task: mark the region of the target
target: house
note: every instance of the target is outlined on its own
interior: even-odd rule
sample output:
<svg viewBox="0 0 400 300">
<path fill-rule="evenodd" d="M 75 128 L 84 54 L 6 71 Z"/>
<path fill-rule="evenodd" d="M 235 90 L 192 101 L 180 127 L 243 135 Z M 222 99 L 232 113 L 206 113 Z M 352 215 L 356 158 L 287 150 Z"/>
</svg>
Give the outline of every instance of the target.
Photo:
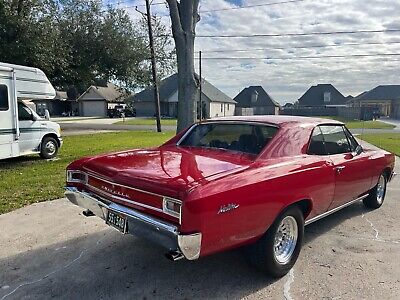
<svg viewBox="0 0 400 300">
<path fill-rule="evenodd" d="M 361 108 L 361 112 L 363 116 L 378 112 L 382 116 L 391 116 L 389 117 L 400 119 L 400 85 L 380 85 L 369 91 L 364 92 L 356 97 L 352 99 L 350 99 L 348 103 L 353 107 L 357 107 Z"/>
<path fill-rule="evenodd" d="M 117 103 L 124 103 L 127 97 L 127 93 L 117 86 L 112 83 L 108 83 L 106 87 L 100 86 L 90 86 L 77 100 L 79 107 L 79 116 L 98 116 L 103 117 L 107 116 L 107 112 L 110 105 Z"/>
<path fill-rule="evenodd" d="M 33 99 L 32 101 L 35 105 L 37 113 L 40 115 L 44 115 L 46 110 L 48 110 L 51 116 L 60 116 L 64 114 L 72 114 L 72 112 L 78 112 L 78 105 L 75 100 L 68 99 L 67 92 L 63 91 L 56 91 L 56 95 L 54 99 Z"/>
<path fill-rule="evenodd" d="M 268 93 L 264 90 L 262 86 L 250 86 L 243 89 L 234 99 L 237 103 L 235 113 L 237 115 L 268 115 L 266 114 L 279 115 L 280 105 L 276 101 L 272 99 Z"/>
<path fill-rule="evenodd" d="M 298 100 L 299 106 L 302 107 L 333 107 L 346 106 L 346 97 L 341 94 L 332 84 L 319 84 L 310 87 Z"/>
<path fill-rule="evenodd" d="M 202 79 L 202 95 L 201 99 L 203 104 L 203 118 L 210 118 L 224 116 L 231 116 L 234 114 L 236 102 L 224 93 L 203 78 Z M 160 113 L 163 116 L 176 118 L 178 111 L 178 74 L 176 73 L 161 81 L 159 85 Z M 135 107 L 137 116 L 152 117 L 155 115 L 154 89 L 150 87 L 134 95 L 128 100 L 133 102 Z"/>
</svg>

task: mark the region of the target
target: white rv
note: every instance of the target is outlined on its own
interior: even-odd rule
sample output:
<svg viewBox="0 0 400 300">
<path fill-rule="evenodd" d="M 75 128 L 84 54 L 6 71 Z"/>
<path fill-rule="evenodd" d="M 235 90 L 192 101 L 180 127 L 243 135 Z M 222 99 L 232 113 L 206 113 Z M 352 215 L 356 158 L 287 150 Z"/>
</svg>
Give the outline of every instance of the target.
<svg viewBox="0 0 400 300">
<path fill-rule="evenodd" d="M 32 110 L 21 101 L 25 99 L 53 99 L 55 96 L 55 90 L 43 72 L 39 69 L 15 65 L 0 63 L 0 159 L 8 158 L 37 153 L 42 157 L 47 159 L 55 157 L 62 143 L 60 126 L 56 123 L 41 118 Z"/>
</svg>

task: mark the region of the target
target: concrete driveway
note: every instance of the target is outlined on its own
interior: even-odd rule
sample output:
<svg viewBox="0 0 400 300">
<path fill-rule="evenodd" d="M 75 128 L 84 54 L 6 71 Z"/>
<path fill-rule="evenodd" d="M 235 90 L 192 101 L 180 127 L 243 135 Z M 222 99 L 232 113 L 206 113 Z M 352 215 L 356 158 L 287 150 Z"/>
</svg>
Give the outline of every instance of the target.
<svg viewBox="0 0 400 300">
<path fill-rule="evenodd" d="M 106 226 L 100 219 L 83 217 L 80 209 L 64 199 L 32 205 L 0 216 L 0 299 L 47 299 L 51 298 L 74 299 L 165 299 L 313 299 L 398 299 L 400 294 L 400 232 L 398 223 L 400 211 L 400 175 L 389 185 L 385 203 L 379 210 L 367 211 L 360 202 L 311 225 L 306 228 L 305 241 L 301 254 L 293 270 L 281 280 L 271 280 L 247 265 L 240 249 L 192 261 L 170 262 L 163 257 L 164 250 L 130 235 L 124 235 Z M 396 171 L 400 173 L 399 164 Z"/>
</svg>

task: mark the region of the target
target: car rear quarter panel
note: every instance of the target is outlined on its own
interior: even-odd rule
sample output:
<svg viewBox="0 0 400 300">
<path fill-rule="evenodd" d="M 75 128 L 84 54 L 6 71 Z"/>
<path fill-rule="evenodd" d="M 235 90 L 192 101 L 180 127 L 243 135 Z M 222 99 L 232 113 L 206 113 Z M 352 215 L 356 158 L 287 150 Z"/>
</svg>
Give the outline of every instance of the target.
<svg viewBox="0 0 400 300">
<path fill-rule="evenodd" d="M 383 171 L 388 170 L 393 171 L 395 163 L 395 158 L 394 154 L 388 152 L 383 150 L 372 150 L 366 149 L 365 151 L 370 153 L 371 168 L 373 169 L 373 175 L 370 188 L 373 188 L 377 183 L 380 175 Z"/>
<path fill-rule="evenodd" d="M 236 174 L 232 174 L 223 178 L 205 183 L 195 189 L 190 193 L 184 203 L 181 232 L 189 232 L 201 231 L 203 235 L 201 255 L 206 255 L 250 243 L 258 239 L 271 225 L 279 214 L 288 206 L 300 200 L 310 199 L 310 211 L 306 213 L 310 217 L 326 210 L 332 201 L 334 190 L 334 176 L 331 166 L 323 158 L 304 155 L 301 156 L 258 161 L 246 170 Z M 240 205 L 237 208 L 224 213 L 218 213 L 221 207 L 230 204 Z"/>
</svg>

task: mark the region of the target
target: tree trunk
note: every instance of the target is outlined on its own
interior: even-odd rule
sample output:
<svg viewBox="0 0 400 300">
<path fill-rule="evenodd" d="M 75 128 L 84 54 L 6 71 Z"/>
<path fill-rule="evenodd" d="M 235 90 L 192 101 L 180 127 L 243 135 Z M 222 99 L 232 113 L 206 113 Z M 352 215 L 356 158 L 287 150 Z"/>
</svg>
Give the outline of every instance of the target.
<svg viewBox="0 0 400 300">
<path fill-rule="evenodd" d="M 197 111 L 196 106 L 199 96 L 198 84 L 195 76 L 194 63 L 194 49 L 195 27 L 199 19 L 198 10 L 199 0 L 181 0 L 179 4 L 176 0 L 167 0 L 170 10 L 172 25 L 173 36 L 175 41 L 177 57 L 178 77 L 178 116 L 177 133 L 194 123 L 197 118 Z"/>
</svg>

